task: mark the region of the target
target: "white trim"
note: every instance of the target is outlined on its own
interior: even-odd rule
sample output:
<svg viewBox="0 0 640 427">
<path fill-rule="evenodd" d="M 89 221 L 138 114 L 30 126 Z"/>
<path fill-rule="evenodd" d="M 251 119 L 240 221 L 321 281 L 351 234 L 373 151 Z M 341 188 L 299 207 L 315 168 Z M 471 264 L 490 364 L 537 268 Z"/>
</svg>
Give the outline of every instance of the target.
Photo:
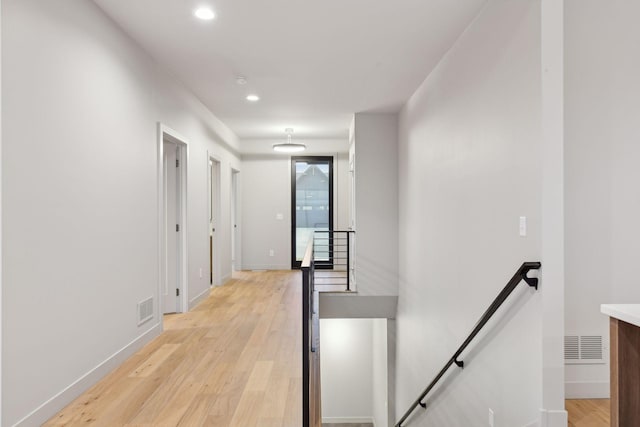
<svg viewBox="0 0 640 427">
<path fill-rule="evenodd" d="M 603 399 L 610 398 L 610 382 L 606 381 L 574 381 L 570 382 L 565 382 L 565 399 Z"/>
<path fill-rule="evenodd" d="M 540 409 L 540 427 L 567 427 L 568 423 L 568 414 L 566 410 L 552 410 Z"/>
<path fill-rule="evenodd" d="M 373 417 L 322 417 L 322 423 L 335 424 L 349 424 L 374 423 Z"/>
<path fill-rule="evenodd" d="M 51 398 L 42 404 L 12 426 L 26 426 L 41 425 L 105 376 L 123 363 L 128 358 L 162 333 L 162 319 L 161 321 L 120 349 Z"/>
<path fill-rule="evenodd" d="M 0 106 L 0 426 L 2 423 L 2 367 L 2 343 L 3 339 L 2 328 L 2 320 L 3 316 L 2 311 L 3 298 L 2 297 L 3 291 L 2 274 L 3 276 L 2 261 L 2 248 L 3 244 L 2 235 L 2 192 L 1 194 L 2 182 L 1 178 L 2 164 L 2 115 L 1 104 Z M 1 47 L 0 48 L 0 81 L 2 81 L 1 76 L 2 65 L 1 56 Z M 0 34 L 2 33 L 1 28 L 1 18 L 2 2 L 0 1 Z M 2 99 L 1 90 L 1 84 L 0 87 L 0 99 Z M 1 43 L 1 35 L 0 37 L 0 47 Z"/>
<path fill-rule="evenodd" d="M 180 179 L 181 185 L 181 247 L 182 255 L 181 259 L 182 263 L 181 267 L 182 279 L 181 287 L 182 293 L 182 311 L 185 312 L 189 311 L 188 304 L 189 289 L 188 270 L 188 214 L 187 210 L 188 204 L 188 175 L 189 155 L 188 144 L 185 139 L 182 139 L 183 143 L 181 147 L 181 158 L 180 171 L 181 175 Z"/>
<path fill-rule="evenodd" d="M 220 285 L 224 285 L 225 284 L 232 279 L 232 275 L 231 273 L 222 277 Z"/>
<path fill-rule="evenodd" d="M 230 178 L 230 222 L 231 244 L 231 273 L 241 270 L 241 237 L 239 224 L 240 222 L 240 214 L 239 187 L 240 171 L 232 166 L 230 169 L 231 173 Z M 222 280 L 223 285 L 226 281 L 226 275 Z"/>
<path fill-rule="evenodd" d="M 196 306 L 202 301 L 208 297 L 210 292 L 211 292 L 211 289 L 209 286 L 198 295 L 189 301 L 189 310 L 190 310 Z"/>
<path fill-rule="evenodd" d="M 252 264 L 248 265 L 243 265 L 243 270 L 291 270 L 291 265 L 289 264 L 276 265 L 266 264 L 262 265 L 260 264 Z"/>
<path fill-rule="evenodd" d="M 221 171 L 222 167 L 222 160 L 217 156 L 207 149 L 207 187 L 208 191 L 207 198 L 208 205 L 207 210 L 207 236 L 209 236 L 210 230 L 208 211 L 213 203 L 216 211 L 212 212 L 216 229 L 213 240 L 213 281 L 212 286 L 218 286 L 222 284 L 220 273 L 221 272 L 220 253 L 220 237 L 222 228 L 221 225 L 221 192 L 222 188 L 221 183 L 222 175 Z M 215 195 L 216 200 L 211 200 L 214 194 L 212 186 L 210 183 L 210 161 L 215 163 L 216 182 Z"/>
<path fill-rule="evenodd" d="M 181 296 L 180 303 L 180 312 L 187 312 L 189 308 L 188 297 L 189 290 L 188 281 L 188 214 L 187 210 L 188 202 L 188 187 L 187 183 L 189 158 L 188 141 L 177 132 L 159 122 L 157 126 L 158 174 L 158 247 L 159 269 L 157 313 L 161 316 L 164 312 L 164 307 L 162 299 L 162 288 L 165 262 L 164 257 L 165 228 L 164 223 L 164 188 L 163 145 L 165 138 L 174 143 L 180 148 L 180 201 L 181 205 L 180 212 L 181 227 L 180 234 L 181 238 L 180 245 L 181 257 L 180 270 L 182 279 L 180 285 Z"/>
<path fill-rule="evenodd" d="M 541 212 L 541 243 L 540 250 L 542 267 L 540 271 L 540 285 L 541 331 L 542 335 L 540 372 L 542 383 L 541 405 L 551 414 L 564 409 L 564 399 L 565 365 L 563 350 L 564 345 L 565 279 L 565 218 L 564 205 L 565 201 L 564 160 L 564 60 L 563 54 L 564 32 L 564 0 L 542 0 L 540 16 L 541 22 L 541 102 Z"/>
</svg>

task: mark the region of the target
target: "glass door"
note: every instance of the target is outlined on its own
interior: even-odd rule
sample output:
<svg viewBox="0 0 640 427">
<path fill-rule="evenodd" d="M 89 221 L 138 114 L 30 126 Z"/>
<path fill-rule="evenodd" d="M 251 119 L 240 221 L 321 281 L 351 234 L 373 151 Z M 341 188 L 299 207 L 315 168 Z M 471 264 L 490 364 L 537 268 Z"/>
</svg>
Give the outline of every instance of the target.
<svg viewBox="0 0 640 427">
<path fill-rule="evenodd" d="M 316 265 L 330 264 L 332 260 L 331 242 L 329 238 L 329 233 L 315 233 L 315 231 L 327 231 L 333 229 L 333 157 L 292 157 L 292 191 L 292 268 L 299 268 L 309 241 L 316 234 L 317 243 L 315 254 Z"/>
</svg>

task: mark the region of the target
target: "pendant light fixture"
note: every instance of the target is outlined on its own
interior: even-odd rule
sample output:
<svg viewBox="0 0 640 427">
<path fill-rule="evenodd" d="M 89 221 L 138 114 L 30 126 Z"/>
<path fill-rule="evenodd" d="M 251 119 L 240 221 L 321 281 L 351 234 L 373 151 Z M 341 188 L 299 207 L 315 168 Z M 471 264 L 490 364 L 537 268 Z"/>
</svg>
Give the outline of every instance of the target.
<svg viewBox="0 0 640 427">
<path fill-rule="evenodd" d="M 304 144 L 300 143 L 293 143 L 292 138 L 293 128 L 286 128 L 285 132 L 287 135 L 287 142 L 283 143 L 273 144 L 273 150 L 277 152 L 288 153 L 294 153 L 303 151 L 307 148 Z"/>
</svg>

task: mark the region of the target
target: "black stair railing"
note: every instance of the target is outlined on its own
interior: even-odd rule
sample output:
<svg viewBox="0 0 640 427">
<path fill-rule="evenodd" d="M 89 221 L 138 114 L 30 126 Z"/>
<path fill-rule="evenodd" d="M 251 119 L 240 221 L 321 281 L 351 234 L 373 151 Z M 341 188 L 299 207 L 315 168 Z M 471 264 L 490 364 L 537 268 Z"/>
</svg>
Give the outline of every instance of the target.
<svg viewBox="0 0 640 427">
<path fill-rule="evenodd" d="M 324 230 L 315 232 L 313 237 L 309 240 L 301 265 L 302 277 L 302 410 L 303 417 L 302 427 L 314 427 L 321 424 L 320 388 L 319 331 L 319 323 L 317 302 L 316 285 L 345 286 L 347 291 L 351 290 L 352 282 L 351 277 L 353 266 L 354 239 L 355 231 Z M 320 269 L 323 274 L 317 274 Z"/>
<path fill-rule="evenodd" d="M 344 291 L 352 291 L 353 258 L 355 231 L 349 230 L 316 230 L 313 236 L 313 259 L 315 267 L 314 278 L 315 285 L 326 285 L 338 287 L 344 287 Z"/>
<path fill-rule="evenodd" d="M 301 263 L 302 277 L 302 389 L 302 427 L 308 427 L 317 426 L 321 419 L 320 397 L 319 390 L 319 356 L 316 352 L 319 342 L 319 337 L 317 328 L 319 320 L 315 307 L 314 274 L 315 268 L 313 246 L 313 239 L 310 239 L 303 259 Z"/>
<path fill-rule="evenodd" d="M 450 367 L 454 364 L 460 368 L 464 368 L 464 362 L 459 360 L 460 356 L 467 347 L 485 325 L 506 300 L 517 286 L 523 281 L 531 287 L 538 289 L 538 279 L 526 276 L 530 270 L 538 270 L 541 266 L 541 262 L 524 262 L 485 312 L 475 326 L 470 334 L 463 343 L 448 361 L 427 387 L 420 395 L 395 425 L 395 427 L 402 427 L 402 424 L 418 406 L 426 409 L 426 403 L 423 401 L 429 392 L 435 387 L 438 382 L 445 374 Z"/>
</svg>

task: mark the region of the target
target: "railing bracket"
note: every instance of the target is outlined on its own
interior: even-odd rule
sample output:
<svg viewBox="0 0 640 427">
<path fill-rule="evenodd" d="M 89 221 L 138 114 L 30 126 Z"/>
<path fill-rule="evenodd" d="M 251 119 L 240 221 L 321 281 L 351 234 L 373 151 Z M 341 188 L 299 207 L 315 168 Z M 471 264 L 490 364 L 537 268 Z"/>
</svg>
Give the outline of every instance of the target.
<svg viewBox="0 0 640 427">
<path fill-rule="evenodd" d="M 529 277 L 524 273 L 522 278 L 530 287 L 534 287 L 537 291 L 538 289 L 538 282 L 539 282 L 538 278 L 533 277 Z"/>
<path fill-rule="evenodd" d="M 395 425 L 395 427 L 401 427 L 402 424 L 419 405 L 425 409 L 427 404 L 422 402 L 436 385 L 454 363 L 460 368 L 464 368 L 464 362 L 458 359 L 466 348 L 519 284 L 520 282 L 524 281 L 531 287 L 538 289 L 538 277 L 528 277 L 527 275 L 530 270 L 537 270 L 541 268 L 541 262 L 525 262 L 517 270 L 507 284 L 494 300 L 476 324 L 470 334 L 454 354 L 417 399 L 412 404 L 409 408 Z"/>
</svg>

